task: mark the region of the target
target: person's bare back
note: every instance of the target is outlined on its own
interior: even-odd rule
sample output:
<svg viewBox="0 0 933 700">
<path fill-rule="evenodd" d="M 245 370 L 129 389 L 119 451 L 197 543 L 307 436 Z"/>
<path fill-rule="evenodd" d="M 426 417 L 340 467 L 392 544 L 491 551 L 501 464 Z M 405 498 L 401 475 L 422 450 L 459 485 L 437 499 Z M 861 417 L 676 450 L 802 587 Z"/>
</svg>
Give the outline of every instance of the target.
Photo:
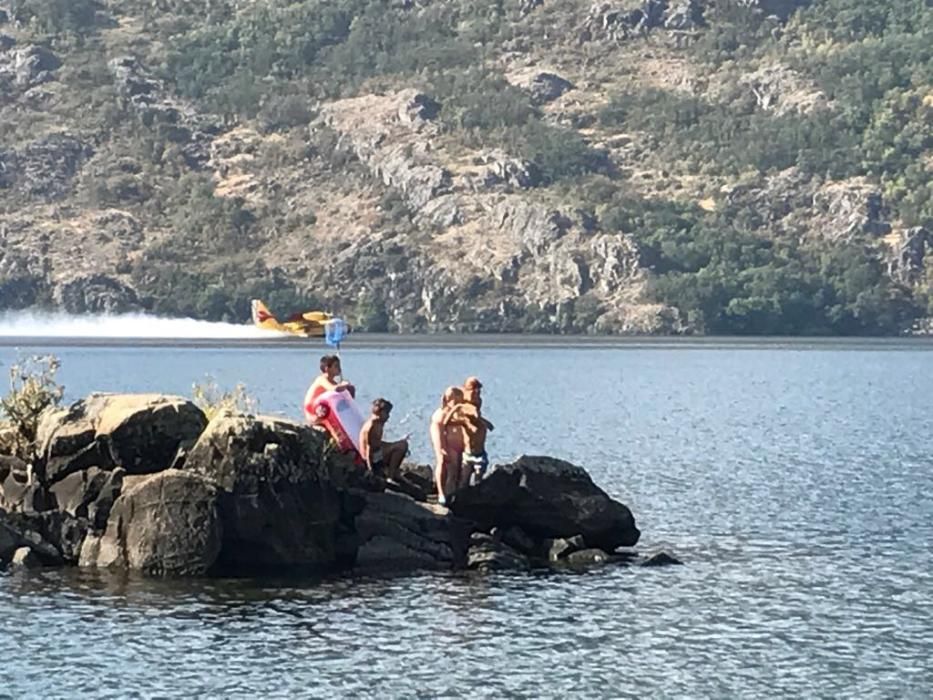
<svg viewBox="0 0 933 700">
<path fill-rule="evenodd" d="M 400 466 L 408 450 L 408 444 L 406 439 L 393 442 L 384 442 L 384 426 L 390 415 L 393 405 L 385 399 L 376 399 L 373 403 L 372 414 L 362 427 L 360 435 L 360 449 L 363 457 L 372 472 L 378 475 L 385 475 L 396 479 L 400 471 Z"/>
</svg>

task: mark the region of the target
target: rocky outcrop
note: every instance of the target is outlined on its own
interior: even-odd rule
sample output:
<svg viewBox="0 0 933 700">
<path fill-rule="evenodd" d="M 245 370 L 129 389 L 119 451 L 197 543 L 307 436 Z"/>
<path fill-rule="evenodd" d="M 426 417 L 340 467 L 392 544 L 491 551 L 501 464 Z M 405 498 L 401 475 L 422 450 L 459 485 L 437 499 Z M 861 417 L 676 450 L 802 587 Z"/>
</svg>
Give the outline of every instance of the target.
<svg viewBox="0 0 933 700">
<path fill-rule="evenodd" d="M 84 541 L 80 554 L 80 565 L 84 567 L 132 570 L 151 576 L 195 576 L 208 574 L 220 553 L 223 531 L 218 505 L 218 488 L 206 479 L 195 474 L 176 470 L 169 470 L 162 473 L 146 477 L 126 490 L 115 503 L 104 535 L 91 535 Z"/>
<path fill-rule="evenodd" d="M 927 269 L 926 257 L 933 248 L 933 235 L 925 227 L 913 227 L 899 232 L 890 243 L 891 250 L 887 259 L 889 275 L 903 284 L 912 285 L 921 281 Z"/>
<path fill-rule="evenodd" d="M 629 510 L 600 491 L 582 468 L 547 457 L 526 457 L 494 469 L 484 481 L 455 495 L 451 511 L 435 504 L 432 468 L 408 463 L 396 481 L 386 482 L 334 450 L 322 433 L 287 420 L 222 411 L 204 427 L 203 415 L 175 396 L 94 394 L 66 409 L 50 411 L 42 418 L 40 460 L 35 473 L 24 462 L 8 456 L 0 459 L 0 564 L 63 565 L 137 571 L 150 576 L 223 575 L 273 571 L 325 574 L 348 569 L 371 573 L 423 570 L 520 570 L 548 566 L 588 566 L 619 560 L 614 548 L 633 545 L 640 535 Z"/>
<path fill-rule="evenodd" d="M 516 527 L 535 538 L 556 538 L 580 535 L 587 546 L 611 551 L 620 546 L 631 546 L 637 543 L 640 533 L 628 508 L 614 500 L 593 483 L 586 470 L 554 458 L 524 456 L 512 464 L 499 466 L 478 485 L 457 495 L 452 505 L 453 513 L 487 527 Z"/>
<path fill-rule="evenodd" d="M 824 217 L 827 222 L 833 222 L 824 231 L 824 237 L 832 241 L 844 241 L 849 242 L 861 235 L 880 237 L 888 234 L 892 228 L 886 220 L 886 212 L 880 187 L 860 178 L 854 178 L 849 180 L 826 183 L 814 193 L 813 202 L 815 210 Z"/>
<path fill-rule="evenodd" d="M 73 181 L 85 162 L 93 153 L 93 147 L 71 134 L 64 132 L 43 137 L 33 141 L 20 150 L 0 151 L 0 188 L 12 188 L 15 192 L 32 197 L 41 197 L 45 199 L 57 199 L 63 197 L 71 191 Z"/>
<path fill-rule="evenodd" d="M 798 235 L 803 231 L 808 237 L 821 239 L 834 243 L 850 243 L 854 241 L 874 242 L 890 233 L 892 227 L 880 187 L 861 177 L 826 182 L 805 176 L 797 168 L 790 168 L 752 182 L 728 186 L 722 189 L 723 200 L 728 206 L 751 208 L 756 212 L 761 225 L 771 233 Z"/>
<path fill-rule="evenodd" d="M 533 71 L 509 77 L 509 81 L 527 92 L 533 104 L 540 106 L 552 102 L 573 89 L 573 83 L 554 73 L 545 71 Z"/>
<path fill-rule="evenodd" d="M 191 446 L 207 424 L 203 411 L 184 398 L 150 394 L 129 395 L 94 394 L 65 408 L 49 411 L 42 416 L 38 427 L 36 441 L 40 457 L 36 472 L 41 482 L 51 485 L 73 473 L 93 467 L 108 470 L 120 468 L 130 475 L 155 473 L 171 467 L 181 450 Z"/>
<path fill-rule="evenodd" d="M 396 493 L 358 492 L 365 503 L 356 519 L 358 546 L 355 565 L 358 569 L 367 570 L 453 569 L 462 567 L 466 557 L 467 543 L 471 527 L 469 523 L 450 517 L 445 508 L 417 502 L 408 496 Z"/>
<path fill-rule="evenodd" d="M 104 274 L 96 274 L 88 276 L 75 278 L 56 286 L 52 295 L 55 302 L 63 311 L 74 314 L 87 314 L 118 313 L 140 308 L 140 302 L 135 290 L 119 280 Z"/>
<path fill-rule="evenodd" d="M 4 35 L 0 35 L 0 86 L 5 81 L 9 81 L 14 86 L 20 89 L 25 90 L 52 80 L 55 72 L 60 68 L 61 62 L 55 54 L 46 48 L 38 45 L 32 45 L 17 47 L 14 38 Z"/>
<path fill-rule="evenodd" d="M 108 65 L 118 90 L 130 107 L 147 126 L 160 124 L 172 134 L 171 140 L 181 145 L 181 152 L 188 166 L 194 169 L 202 169 L 209 163 L 212 138 L 221 130 L 215 121 L 201 114 L 191 106 L 173 97 L 160 81 L 154 78 L 135 56 L 120 56 L 109 60 Z"/>
<path fill-rule="evenodd" d="M 544 184 L 537 164 L 499 150 L 477 152 L 456 162 L 440 162 L 435 144 L 439 137 L 434 108 L 415 108 L 434 103 L 420 92 L 407 90 L 387 95 L 372 95 L 333 102 L 321 108 L 321 122 L 313 128 L 333 129 L 350 144 L 355 154 L 382 182 L 403 195 L 417 223 L 445 232 L 436 242 L 418 250 L 387 251 L 381 242 L 367 241 L 341 253 L 353 270 L 336 267 L 344 278 L 375 280 L 389 278 L 375 294 L 386 300 L 407 299 L 409 307 L 396 313 L 422 318 L 427 329 L 469 332 L 482 329 L 508 331 L 535 328 L 535 323 L 564 331 L 601 329 L 606 331 L 649 332 L 672 327 L 661 305 L 644 303 L 645 276 L 638 263 L 638 255 L 630 236 L 600 233 L 598 220 L 586 213 L 540 203 L 518 193 Z M 402 273 L 394 274 L 385 269 L 385 258 L 403 258 Z M 575 302 L 587 294 L 592 298 L 576 307 Z M 591 313 L 575 313 L 589 304 Z M 372 257 L 373 265 L 362 265 Z"/>
<path fill-rule="evenodd" d="M 830 105 L 825 93 L 814 83 L 806 79 L 797 72 L 784 65 L 772 64 L 757 69 L 742 76 L 739 82 L 753 94 L 757 105 L 760 109 L 772 111 L 779 115 L 790 114 L 808 114 L 821 109 L 828 109 Z M 721 87 L 722 90 L 734 89 L 734 85 L 726 84 Z"/>
<path fill-rule="evenodd" d="M 223 544 L 219 565 L 229 570 L 300 568 L 322 571 L 337 568 L 341 554 L 336 542 L 350 525 L 345 525 L 341 487 L 347 486 L 349 475 L 325 456 L 326 441 L 320 432 L 292 423 L 271 418 L 224 413 L 213 419 L 187 457 L 184 470 L 203 477 L 218 487 L 220 496 L 219 505 L 223 529 Z"/>
</svg>

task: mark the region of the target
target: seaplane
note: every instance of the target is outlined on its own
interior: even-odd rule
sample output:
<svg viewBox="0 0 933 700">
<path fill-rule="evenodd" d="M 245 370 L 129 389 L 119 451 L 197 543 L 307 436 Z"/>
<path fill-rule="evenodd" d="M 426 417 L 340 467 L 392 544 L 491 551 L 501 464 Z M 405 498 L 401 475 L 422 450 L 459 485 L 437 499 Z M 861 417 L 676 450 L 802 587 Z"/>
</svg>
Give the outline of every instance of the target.
<svg viewBox="0 0 933 700">
<path fill-rule="evenodd" d="M 337 337 L 337 344 L 344 335 L 350 332 L 349 326 L 341 319 L 335 317 L 331 314 L 320 311 L 307 311 L 293 314 L 283 320 L 278 320 L 261 300 L 255 299 L 251 302 L 253 324 L 262 329 L 307 337 L 324 338 L 330 341 Z"/>
</svg>

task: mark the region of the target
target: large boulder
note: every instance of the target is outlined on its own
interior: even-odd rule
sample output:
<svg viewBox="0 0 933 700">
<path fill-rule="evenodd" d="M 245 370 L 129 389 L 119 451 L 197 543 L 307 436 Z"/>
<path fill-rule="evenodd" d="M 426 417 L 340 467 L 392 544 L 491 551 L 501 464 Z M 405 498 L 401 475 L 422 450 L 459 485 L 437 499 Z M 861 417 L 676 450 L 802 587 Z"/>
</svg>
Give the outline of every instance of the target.
<svg viewBox="0 0 933 700">
<path fill-rule="evenodd" d="M 359 492 L 366 505 L 356 518 L 356 531 L 359 545 L 355 565 L 359 569 L 387 570 L 432 569 L 450 569 L 462 567 L 464 563 L 471 524 L 450 516 L 444 508 L 417 502 L 406 495 L 388 492 L 384 493 Z"/>
<path fill-rule="evenodd" d="M 497 467 L 479 484 L 456 494 L 451 507 L 457 515 L 476 522 L 487 528 L 517 526 L 534 538 L 558 538 L 582 535 L 585 546 L 611 551 L 620 546 L 633 546 L 641 535 L 627 506 L 612 499 L 594 483 L 586 471 L 582 468 L 554 458 L 523 456 L 514 463 Z"/>
<path fill-rule="evenodd" d="M 220 507 L 224 528 L 223 545 L 219 566 L 233 570 L 296 568 L 317 571 L 326 571 L 336 567 L 340 559 L 336 540 L 348 524 L 342 517 L 344 510 L 340 488 L 346 485 L 344 468 L 330 459 L 327 439 L 319 432 L 290 421 L 223 412 L 213 419 L 187 457 L 184 468 L 217 484 L 220 490 Z"/>
<path fill-rule="evenodd" d="M 149 394 L 93 394 L 69 407 L 46 412 L 40 421 L 36 439 L 39 455 L 40 479 L 50 485 L 73 473 L 92 467 L 110 470 L 119 467 L 131 475 L 157 473 L 172 466 L 180 450 L 189 447 L 196 441 L 207 422 L 203 412 L 192 402 L 180 397 Z"/>
<path fill-rule="evenodd" d="M 150 576 L 192 576 L 207 574 L 218 559 L 222 540 L 222 527 L 218 506 L 218 488 L 200 475 L 174 469 L 142 478 L 127 488 L 114 505 L 104 535 L 91 534 L 87 537 L 80 552 L 80 565 L 84 567 L 111 568 L 135 570 Z"/>
</svg>

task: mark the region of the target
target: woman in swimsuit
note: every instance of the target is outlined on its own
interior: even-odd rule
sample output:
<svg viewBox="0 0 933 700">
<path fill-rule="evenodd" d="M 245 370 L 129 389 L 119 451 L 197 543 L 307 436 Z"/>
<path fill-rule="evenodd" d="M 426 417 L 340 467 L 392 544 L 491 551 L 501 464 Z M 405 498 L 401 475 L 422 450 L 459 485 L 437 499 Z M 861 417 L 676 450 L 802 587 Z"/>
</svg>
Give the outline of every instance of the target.
<svg viewBox="0 0 933 700">
<path fill-rule="evenodd" d="M 461 460 L 464 448 L 463 431 L 461 427 L 450 422 L 451 415 L 457 406 L 463 402 L 463 391 L 458 387 L 450 387 L 443 394 L 440 407 L 432 414 L 430 425 L 430 435 L 435 454 L 435 477 L 439 505 L 446 505 L 448 495 L 455 491 L 460 479 Z"/>
</svg>

